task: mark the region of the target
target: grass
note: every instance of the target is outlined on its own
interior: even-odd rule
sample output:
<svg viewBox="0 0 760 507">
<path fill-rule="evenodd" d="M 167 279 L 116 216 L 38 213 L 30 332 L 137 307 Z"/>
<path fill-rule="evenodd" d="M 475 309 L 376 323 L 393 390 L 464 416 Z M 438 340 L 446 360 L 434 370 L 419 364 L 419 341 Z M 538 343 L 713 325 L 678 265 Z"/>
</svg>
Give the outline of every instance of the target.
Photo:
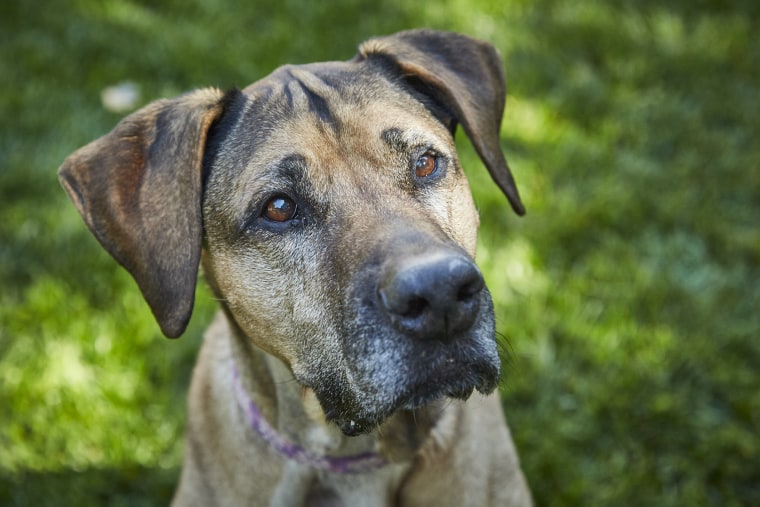
<svg viewBox="0 0 760 507">
<path fill-rule="evenodd" d="M 204 85 L 244 86 L 282 63 L 351 58 L 358 41 L 416 25 L 461 31 L 491 40 L 502 51 L 510 91 L 501 138 L 530 212 L 524 219 L 513 217 L 462 135 L 459 139 L 483 222 L 478 258 L 493 293 L 505 351 L 504 404 L 538 505 L 760 506 L 760 143 L 760 42 L 753 29 L 760 24 L 760 4 L 749 1 L 557 1 L 448 0 L 436 3 L 340 1 L 334 2 L 261 1 L 235 5 L 205 0 L 34 2 L 4 2 L 0 16 L 0 300 L 0 505 L 163 505 L 169 500 L 179 471 L 186 388 L 198 343 L 215 305 L 205 287 L 198 290 L 197 309 L 187 334 L 179 341 L 163 340 L 133 282 L 91 238 L 57 183 L 55 170 L 68 153 L 109 130 L 120 117 L 101 108 L 99 90 L 127 79 L 139 84 L 144 102 Z"/>
</svg>

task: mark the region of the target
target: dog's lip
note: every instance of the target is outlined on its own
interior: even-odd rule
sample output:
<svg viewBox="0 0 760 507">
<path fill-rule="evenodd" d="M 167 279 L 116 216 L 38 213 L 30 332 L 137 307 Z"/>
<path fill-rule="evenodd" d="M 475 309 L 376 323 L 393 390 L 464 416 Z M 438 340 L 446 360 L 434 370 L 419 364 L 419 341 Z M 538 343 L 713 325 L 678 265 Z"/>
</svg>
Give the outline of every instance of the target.
<svg viewBox="0 0 760 507">
<path fill-rule="evenodd" d="M 492 379 L 487 379 L 482 375 L 477 375 L 477 378 L 473 378 L 469 375 L 450 375 L 446 378 L 430 378 L 407 390 L 404 396 L 400 397 L 393 410 L 403 409 L 410 410 L 420 408 L 445 397 L 463 400 L 467 400 L 475 389 L 486 395 L 494 390 L 498 382 L 498 375 L 495 371 Z"/>
<path fill-rule="evenodd" d="M 467 400 L 476 388 L 475 386 L 468 386 L 460 389 L 444 391 L 435 391 L 428 393 L 414 393 L 398 406 L 403 410 L 413 410 L 425 407 L 427 405 L 433 402 L 446 397 L 461 400 Z"/>
<path fill-rule="evenodd" d="M 498 367 L 486 367 L 475 365 L 470 365 L 466 368 L 461 368 L 448 372 L 443 373 L 437 370 L 425 379 L 405 389 L 395 397 L 394 401 L 377 411 L 357 417 L 333 418 L 328 416 L 341 430 L 346 436 L 355 436 L 370 432 L 399 410 L 417 410 L 441 399 L 448 398 L 462 400 L 467 400 L 475 390 L 483 394 L 489 394 L 495 390 L 498 385 L 499 373 Z"/>
<path fill-rule="evenodd" d="M 470 386 L 455 390 L 438 389 L 423 393 L 414 392 L 403 398 L 389 410 L 373 414 L 369 417 L 357 418 L 337 419 L 333 421 L 341 430 L 347 436 L 356 436 L 370 432 L 377 427 L 390 416 L 400 410 L 407 410 L 411 411 L 420 409 L 436 401 L 446 398 L 450 398 L 464 400 L 468 399 L 474 390 L 479 388 L 475 386 Z"/>
</svg>

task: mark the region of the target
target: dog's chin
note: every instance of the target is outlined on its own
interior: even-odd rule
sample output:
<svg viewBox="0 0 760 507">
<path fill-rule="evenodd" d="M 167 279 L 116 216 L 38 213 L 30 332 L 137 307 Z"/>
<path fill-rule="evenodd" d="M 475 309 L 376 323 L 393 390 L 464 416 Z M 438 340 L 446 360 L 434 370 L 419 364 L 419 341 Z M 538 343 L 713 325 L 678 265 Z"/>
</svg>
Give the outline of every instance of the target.
<svg viewBox="0 0 760 507">
<path fill-rule="evenodd" d="M 496 389 L 498 382 L 498 369 L 488 378 L 480 378 L 478 382 L 474 382 L 470 379 L 465 379 L 443 383 L 433 380 L 412 388 L 398 396 L 386 406 L 379 405 L 375 410 L 367 411 L 368 410 L 358 411 L 352 415 L 331 419 L 346 436 L 356 436 L 374 431 L 389 418 L 399 411 L 414 411 L 427 407 L 432 403 L 447 399 L 467 400 L 475 390 L 485 395 L 489 394 Z"/>
</svg>

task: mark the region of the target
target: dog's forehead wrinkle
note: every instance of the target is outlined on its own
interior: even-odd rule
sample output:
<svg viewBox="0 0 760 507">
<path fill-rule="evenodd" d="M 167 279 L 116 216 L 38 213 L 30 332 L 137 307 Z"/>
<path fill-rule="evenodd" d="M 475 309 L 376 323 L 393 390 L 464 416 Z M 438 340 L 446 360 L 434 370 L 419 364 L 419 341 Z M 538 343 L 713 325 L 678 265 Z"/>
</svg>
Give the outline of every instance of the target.
<svg viewBox="0 0 760 507">
<path fill-rule="evenodd" d="M 300 77 L 294 73 L 294 79 L 284 85 L 284 92 L 288 100 L 288 104 L 293 110 L 308 111 L 316 117 L 318 126 L 325 125 L 336 131 L 339 127 L 339 122 L 331 107 L 332 98 L 335 94 L 333 90 L 323 82 L 311 74 L 305 73 Z"/>
<path fill-rule="evenodd" d="M 342 62 L 321 62 L 323 63 L 300 65 L 286 65 L 278 68 L 273 73 L 243 90 L 252 99 L 274 104 L 285 110 L 291 115 L 300 115 L 305 112 L 316 113 L 318 117 L 324 113 L 324 118 L 330 120 L 334 119 L 329 109 L 350 103 L 366 102 L 369 88 L 377 87 L 376 79 L 370 79 L 355 66 Z"/>
</svg>

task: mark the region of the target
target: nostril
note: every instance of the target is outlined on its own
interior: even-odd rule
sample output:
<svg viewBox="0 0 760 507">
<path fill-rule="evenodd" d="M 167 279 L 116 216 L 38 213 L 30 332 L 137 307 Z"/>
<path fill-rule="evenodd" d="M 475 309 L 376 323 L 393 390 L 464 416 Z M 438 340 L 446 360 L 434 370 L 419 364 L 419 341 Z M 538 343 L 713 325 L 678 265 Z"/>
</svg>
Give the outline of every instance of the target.
<svg viewBox="0 0 760 507">
<path fill-rule="evenodd" d="M 412 295 L 407 295 L 399 294 L 399 291 L 387 290 L 380 289 L 379 293 L 382 305 L 393 314 L 405 319 L 415 319 L 424 313 L 430 303 L 423 297 Z"/>
<path fill-rule="evenodd" d="M 478 276 L 469 281 L 463 284 L 459 289 L 456 296 L 458 302 L 466 302 L 470 300 L 479 294 L 484 287 L 484 283 L 482 277 Z"/>
<path fill-rule="evenodd" d="M 408 301 L 406 309 L 400 313 L 400 316 L 410 319 L 414 319 L 418 317 L 423 314 L 425 310 L 429 305 L 428 301 L 421 297 L 413 297 Z"/>
</svg>

